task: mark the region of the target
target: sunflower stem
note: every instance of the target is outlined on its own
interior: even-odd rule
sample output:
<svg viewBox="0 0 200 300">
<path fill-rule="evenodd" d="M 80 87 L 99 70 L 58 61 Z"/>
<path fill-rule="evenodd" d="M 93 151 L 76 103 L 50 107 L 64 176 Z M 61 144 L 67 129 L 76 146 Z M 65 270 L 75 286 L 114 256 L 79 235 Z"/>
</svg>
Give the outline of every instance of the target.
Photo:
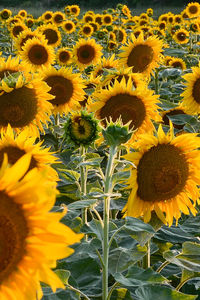
<svg viewBox="0 0 200 300">
<path fill-rule="evenodd" d="M 176 289 L 178 292 L 187 281 L 188 281 L 193 277 L 190 277 L 186 279 L 179 283 L 177 287 L 176 288 Z"/>
<path fill-rule="evenodd" d="M 160 265 L 160 267 L 155 271 L 158 273 L 160 273 L 164 267 L 168 265 L 169 264 L 171 263 L 167 261 L 164 262 L 164 263 Z"/>
<path fill-rule="evenodd" d="M 158 72 L 159 74 L 158 69 L 156 69 L 155 74 L 155 93 L 157 96 L 158 92 Z"/>
<path fill-rule="evenodd" d="M 86 194 L 86 190 L 87 174 L 84 166 L 80 166 L 80 179 L 81 183 L 80 181 L 81 189 L 81 198 L 83 198 Z M 83 224 L 87 224 L 87 208 L 83 208 L 82 212 L 82 216 Z M 84 146 L 80 146 L 80 155 L 82 159 L 82 162 L 84 162 L 85 156 L 85 152 L 86 154 L 85 148 Z"/>
<path fill-rule="evenodd" d="M 150 240 L 146 243 L 147 251 L 147 252 L 143 259 L 143 268 L 145 269 L 150 268 L 150 241 L 152 240 Z"/>
<path fill-rule="evenodd" d="M 103 264 L 104 262 L 103 269 L 103 278 L 102 283 L 103 295 L 102 300 L 107 300 L 108 296 L 108 267 L 109 247 L 109 220 L 110 200 L 110 195 L 109 195 L 104 199 L 104 209 L 103 220 L 104 224 L 103 233 L 103 243 L 102 247 L 103 249 Z M 118 147 L 114 146 L 111 146 L 109 152 L 108 162 L 107 164 L 105 176 L 105 183 L 104 192 L 105 194 L 110 194 L 112 191 L 112 176 L 114 169 L 113 167 L 115 158 L 117 153 L 116 148 Z"/>
</svg>

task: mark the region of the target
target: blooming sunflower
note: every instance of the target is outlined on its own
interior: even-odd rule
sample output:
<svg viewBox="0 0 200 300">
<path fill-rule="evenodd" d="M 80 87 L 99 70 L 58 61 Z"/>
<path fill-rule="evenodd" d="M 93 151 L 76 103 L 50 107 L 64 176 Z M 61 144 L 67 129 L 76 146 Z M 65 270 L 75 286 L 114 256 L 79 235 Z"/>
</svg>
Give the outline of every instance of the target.
<svg viewBox="0 0 200 300">
<path fill-rule="evenodd" d="M 107 58 L 103 57 L 102 61 L 100 62 L 102 63 L 96 66 L 94 71 L 92 73 L 93 77 L 97 77 L 102 75 L 104 71 L 104 69 L 108 70 L 113 69 L 117 69 L 118 67 L 119 60 L 116 59 L 114 53 L 112 56 Z"/>
<path fill-rule="evenodd" d="M 23 9 L 19 11 L 18 14 L 20 16 L 24 18 L 27 17 L 27 11 Z"/>
<path fill-rule="evenodd" d="M 3 22 L 4 21 L 11 17 L 12 13 L 12 11 L 8 9 L 2 9 L 4 10 L 0 11 L 0 18 Z"/>
<path fill-rule="evenodd" d="M 57 27 L 53 24 L 45 24 L 47 25 L 42 25 L 38 27 L 36 33 L 38 32 L 44 35 L 46 40 L 48 41 L 47 44 L 54 47 L 60 46 L 59 45 L 61 41 L 61 34 Z"/>
<path fill-rule="evenodd" d="M 24 30 L 28 29 L 26 25 L 22 22 L 19 22 L 19 21 L 15 23 L 11 26 L 10 31 L 10 33 L 12 38 L 17 38 L 20 32 L 24 31 Z"/>
<path fill-rule="evenodd" d="M 42 142 L 35 143 L 36 137 L 30 137 L 28 129 L 26 129 L 19 133 L 18 135 L 14 134 L 13 130 L 9 124 L 6 131 L 2 131 L 0 137 L 1 137 L 0 142 L 0 165 L 2 165 L 5 153 L 7 154 L 8 164 L 12 165 L 17 162 L 17 160 L 23 156 L 24 154 L 28 153 L 32 155 L 30 164 L 27 172 L 36 167 L 40 171 L 46 173 L 49 179 L 54 181 L 58 180 L 58 176 L 56 171 L 50 166 L 58 160 L 52 153 L 48 151 L 50 149 L 42 147 Z"/>
<path fill-rule="evenodd" d="M 166 125 L 170 125 L 170 116 L 174 116 L 186 114 L 185 111 L 184 107 L 180 105 L 171 109 L 167 110 L 161 112 L 162 122 Z M 172 122 L 174 128 L 179 129 L 177 130 L 183 129 L 183 128 L 185 124 L 176 124 Z"/>
<path fill-rule="evenodd" d="M 185 10 L 186 14 L 188 14 L 189 18 L 191 18 L 198 17 L 200 14 L 200 4 L 196 2 L 192 2 L 188 3 L 188 4 Z"/>
<path fill-rule="evenodd" d="M 143 35 L 142 33 L 136 38 L 132 33 L 131 38 L 132 41 L 129 41 L 127 46 L 123 46 L 121 49 L 123 52 L 118 55 L 121 57 L 120 62 L 119 62 L 121 66 L 130 67 L 132 67 L 132 71 L 141 73 L 149 75 L 158 65 L 159 62 L 161 58 L 161 55 L 163 43 L 161 40 L 154 36 L 150 37 L 145 40 Z"/>
<path fill-rule="evenodd" d="M 19 33 L 19 35 L 17 37 L 14 42 L 15 46 L 17 49 L 19 51 L 24 50 L 22 48 L 25 44 L 27 41 L 28 40 L 34 38 L 32 37 L 36 37 L 40 39 L 41 38 L 42 40 L 42 34 L 38 33 L 35 31 L 31 31 L 31 29 L 27 29 Z"/>
<path fill-rule="evenodd" d="M 76 30 L 76 27 L 73 21 L 69 20 L 65 21 L 64 21 L 62 25 L 62 29 L 67 33 L 70 34 Z"/>
<path fill-rule="evenodd" d="M 53 15 L 53 12 L 51 11 L 47 11 L 43 13 L 41 17 L 43 21 L 48 22 L 52 19 Z"/>
<path fill-rule="evenodd" d="M 184 44 L 188 43 L 189 39 L 189 32 L 185 29 L 181 28 L 175 32 L 173 36 L 173 38 L 176 42 L 176 43 L 180 44 Z"/>
<path fill-rule="evenodd" d="M 48 100 L 50 100 L 55 97 L 47 93 L 50 89 L 47 84 L 40 79 L 28 79 L 28 84 L 22 75 L 20 75 L 16 78 L 11 76 L 3 79 L 0 83 L 0 100 L 1 104 L 0 109 L 0 128 L 5 130 L 9 123 L 13 129 L 14 129 L 18 132 L 24 129 L 29 129 L 30 135 L 37 136 L 39 135 L 38 127 L 42 132 L 44 131 L 42 123 L 46 124 L 46 121 L 49 120 L 49 116 L 51 112 L 52 106 Z"/>
<path fill-rule="evenodd" d="M 172 57 L 169 62 L 169 66 L 170 66 L 174 68 L 179 68 L 183 70 L 186 70 L 186 64 L 182 58 Z"/>
<path fill-rule="evenodd" d="M 43 67 L 49 66 L 54 63 L 55 57 L 55 55 L 53 47 L 52 47 L 47 44 L 47 40 L 45 38 L 42 40 L 35 37 L 30 40 L 28 40 L 19 53 L 23 62 L 26 66 L 30 67 L 35 71 Z"/>
<path fill-rule="evenodd" d="M 20 63 L 20 58 L 17 56 L 13 58 L 11 57 L 13 56 L 9 56 L 6 61 L 4 60 L 1 61 L 0 68 L 0 80 L 1 80 L 5 77 L 18 72 L 22 72 L 23 73 L 27 76 L 29 75 L 27 74 L 29 70 L 25 69 Z"/>
<path fill-rule="evenodd" d="M 94 30 L 92 25 L 91 27 L 91 25 L 87 23 L 88 24 L 83 25 L 83 27 L 81 29 L 80 33 L 86 37 L 89 37 L 93 34 Z"/>
<path fill-rule="evenodd" d="M 58 49 L 56 53 L 56 59 L 57 63 L 61 66 L 64 66 L 69 65 L 72 61 L 72 54 L 70 50 L 68 48 L 64 47 L 59 49 Z"/>
<path fill-rule="evenodd" d="M 186 87 L 184 91 L 181 95 L 183 97 L 182 102 L 183 106 L 184 106 L 187 113 L 192 115 L 199 114 L 200 112 L 200 66 L 198 67 L 192 67 L 192 73 L 185 74 L 183 77 L 186 81 L 185 86 L 186 84 Z"/>
<path fill-rule="evenodd" d="M 77 5 L 71 5 L 69 8 L 72 15 L 75 17 L 79 16 L 80 12 L 80 7 Z"/>
<path fill-rule="evenodd" d="M 62 24 L 66 17 L 65 18 L 65 14 L 59 11 L 57 11 L 53 13 L 52 20 L 53 23 L 58 26 L 62 26 Z"/>
<path fill-rule="evenodd" d="M 84 40 L 86 39 L 80 39 L 79 42 L 77 42 L 73 49 L 73 55 L 76 63 L 80 69 L 83 69 L 88 66 L 92 64 L 96 64 L 99 63 L 100 60 L 102 55 L 102 46 L 96 43 L 97 42 L 93 39 Z"/>
<path fill-rule="evenodd" d="M 53 67 L 49 68 L 44 68 L 40 73 L 39 77 L 41 77 L 48 85 L 51 88 L 49 93 L 54 97 L 49 101 L 53 104 L 54 110 L 53 108 L 54 113 L 67 113 L 72 110 L 80 107 L 79 102 L 80 101 L 84 100 L 84 94 L 85 96 L 83 80 L 79 74 L 73 74 L 71 69 L 67 69 L 63 67 L 57 70 Z"/>
<path fill-rule="evenodd" d="M 94 22 L 94 15 L 93 15 L 86 13 L 83 17 L 83 22 L 85 23 Z"/>
<path fill-rule="evenodd" d="M 127 35 L 125 29 L 124 29 L 121 27 L 115 27 L 113 31 L 115 35 L 116 41 L 123 44 L 126 42 Z"/>
<path fill-rule="evenodd" d="M 108 87 L 108 89 L 97 91 L 92 94 L 92 99 L 96 99 L 93 103 L 91 99 L 88 105 L 88 110 L 94 112 L 97 118 L 101 120 L 103 125 L 106 126 L 106 120 L 112 118 L 113 122 L 114 122 L 121 117 L 123 124 L 130 122 L 130 127 L 134 127 L 134 130 L 138 130 L 134 134 L 132 138 L 134 139 L 138 138 L 139 134 L 146 132 L 152 132 L 154 128 L 151 119 L 158 121 L 161 120 L 156 103 L 158 103 L 158 95 L 153 95 L 153 91 L 149 90 L 144 86 L 140 88 L 134 90 L 133 83 L 130 77 L 127 83 L 124 77 L 119 83 L 116 79 L 113 85 Z"/>
<path fill-rule="evenodd" d="M 106 15 L 102 15 L 102 19 L 103 25 L 111 25 L 113 23 L 113 19 L 112 15 L 108 14 L 104 14 Z"/>
<path fill-rule="evenodd" d="M 104 24 L 103 23 L 102 19 L 103 15 L 99 14 L 96 14 L 94 18 L 94 21 L 100 25 Z"/>
<path fill-rule="evenodd" d="M 131 175 L 128 181 L 129 187 L 132 188 L 128 201 L 123 210 L 126 216 L 138 217 L 143 216 L 145 222 L 149 222 L 151 218 L 151 211 L 155 211 L 157 215 L 162 221 L 162 222 L 171 226 L 175 217 L 177 223 L 182 213 L 189 214 L 189 209 L 195 215 L 197 211 L 194 207 L 199 197 L 199 191 L 197 187 L 200 182 L 199 166 L 200 162 L 200 151 L 196 151 L 200 146 L 200 138 L 195 134 L 184 134 L 174 137 L 172 126 L 166 135 L 160 125 L 156 136 L 148 134 L 141 135 L 141 139 L 134 143 L 134 147 L 139 151 L 126 154 L 124 157 L 132 162 L 136 165 L 136 169 L 131 168 Z"/>
<path fill-rule="evenodd" d="M 55 293 L 57 288 L 64 288 L 63 284 L 51 269 L 56 266 L 56 260 L 69 256 L 73 251 L 69 246 L 81 240 L 83 234 L 75 234 L 70 228 L 59 222 L 65 213 L 60 213 L 50 212 L 55 202 L 56 191 L 54 182 L 47 181 L 46 177 L 35 168 L 27 173 L 31 158 L 31 154 L 26 154 L 17 161 L 13 166 L 9 167 L 6 158 L 3 162 L 0 172 L 0 192 L 1 196 L 0 205 L 0 220 L 1 260 L 0 279 L 1 277 L 0 292 L 0 299 L 8 300 L 13 299 L 19 300 L 24 299 L 42 299 L 42 291 L 40 285 L 40 280 L 50 286 Z"/>
</svg>

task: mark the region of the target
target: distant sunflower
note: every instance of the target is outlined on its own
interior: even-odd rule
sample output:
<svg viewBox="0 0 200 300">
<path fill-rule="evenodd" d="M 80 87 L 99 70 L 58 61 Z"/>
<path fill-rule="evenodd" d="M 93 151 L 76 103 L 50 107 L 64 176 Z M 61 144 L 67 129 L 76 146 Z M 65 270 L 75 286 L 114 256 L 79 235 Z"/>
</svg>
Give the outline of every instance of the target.
<svg viewBox="0 0 200 300">
<path fill-rule="evenodd" d="M 11 165 L 16 164 L 17 160 L 27 153 L 31 154 L 31 159 L 29 167 L 27 172 L 34 168 L 38 168 L 38 171 L 45 172 L 49 179 L 56 181 L 58 178 L 57 172 L 50 166 L 58 160 L 47 148 L 42 147 L 42 142 L 38 143 L 35 143 L 36 137 L 30 137 L 28 129 L 24 130 L 17 135 L 14 134 L 13 130 L 9 124 L 5 132 L 2 131 L 0 137 L 0 165 L 2 165 L 5 153 L 7 155 L 8 163 Z"/>
<path fill-rule="evenodd" d="M 88 13 L 84 15 L 83 18 L 83 22 L 86 23 L 93 22 L 94 20 L 94 16 L 90 14 L 89 15 Z"/>
<path fill-rule="evenodd" d="M 21 32 L 20 33 L 17 38 L 14 42 L 15 42 L 15 46 L 19 52 L 20 50 L 21 52 L 22 48 L 28 40 L 34 38 L 32 37 L 42 38 L 42 34 L 37 33 L 36 31 L 32 31 L 31 29 L 27 29 Z"/>
<path fill-rule="evenodd" d="M 53 47 L 49 46 L 46 39 L 41 40 L 35 37 L 32 39 L 27 41 L 23 48 L 23 50 L 19 52 L 19 54 L 24 64 L 36 71 L 41 68 L 45 66 L 49 66 L 54 63 L 55 57 L 55 55 Z"/>
<path fill-rule="evenodd" d="M 180 44 L 184 44 L 188 43 L 189 39 L 189 32 L 186 30 L 182 28 L 181 30 L 181 28 L 175 32 L 173 36 L 173 38 L 176 42 L 176 43 Z"/>
<path fill-rule="evenodd" d="M 51 11 L 47 11 L 43 13 L 41 17 L 43 21 L 44 20 L 45 22 L 49 22 L 52 18 L 53 16 L 53 12 Z"/>
<path fill-rule="evenodd" d="M 102 16 L 102 19 L 103 25 L 111 25 L 113 23 L 113 19 L 112 15 L 108 14 L 106 14 Z"/>
<path fill-rule="evenodd" d="M 75 17 L 79 16 L 80 12 L 80 7 L 77 5 L 71 5 L 69 8 L 72 15 Z"/>
<path fill-rule="evenodd" d="M 28 76 L 27 72 L 30 71 L 25 68 L 25 67 L 20 64 L 20 58 L 17 56 L 13 58 L 11 57 L 13 56 L 9 56 L 5 62 L 5 60 L 1 61 L 0 68 L 0 81 L 5 77 L 15 73 L 20 72 L 26 74 Z"/>
<path fill-rule="evenodd" d="M 28 28 L 30 28 L 34 25 L 35 21 L 34 19 L 30 17 L 31 18 L 27 18 L 25 22 Z"/>
<path fill-rule="evenodd" d="M 198 17 L 200 14 L 200 4 L 196 2 L 192 2 L 188 3 L 188 4 L 185 10 L 186 14 L 188 14 L 189 18 L 191 18 Z"/>
<path fill-rule="evenodd" d="M 10 18 L 12 14 L 12 11 L 8 9 L 2 9 L 4 10 L 0 11 L 0 19 L 4 21 Z"/>
<path fill-rule="evenodd" d="M 20 10 L 18 13 L 18 15 L 24 18 L 28 17 L 27 16 L 27 11 L 23 9 L 24 10 Z"/>
<path fill-rule="evenodd" d="M 58 26 L 62 26 L 62 24 L 66 17 L 65 18 L 65 14 L 59 11 L 57 11 L 53 13 L 52 20 L 53 23 Z"/>
<path fill-rule="evenodd" d="M 11 26 L 10 31 L 10 33 L 13 38 L 17 38 L 20 32 L 24 31 L 24 30 L 28 29 L 26 25 L 22 22 L 18 22 L 20 21 L 17 22 Z"/>
<path fill-rule="evenodd" d="M 90 65 L 99 63 L 100 60 L 102 55 L 102 46 L 96 43 L 97 42 L 93 39 L 84 40 L 86 39 L 84 39 L 80 39 L 76 44 L 73 49 L 73 55 L 76 63 L 80 69 L 84 69 L 85 67 Z"/>
<path fill-rule="evenodd" d="M 93 34 L 94 30 L 92 26 L 89 24 L 91 23 L 83 25 L 83 27 L 81 29 L 80 33 L 86 37 L 89 37 Z"/>
<path fill-rule="evenodd" d="M 57 288 L 64 288 L 63 283 L 51 269 L 56 266 L 56 261 L 72 254 L 73 250 L 69 246 L 80 241 L 83 236 L 82 234 L 75 234 L 71 229 L 60 222 L 60 219 L 64 216 L 65 212 L 50 212 L 55 202 L 55 197 L 57 193 L 54 182 L 47 181 L 46 176 L 36 169 L 31 170 L 26 174 L 31 158 L 31 154 L 27 154 L 21 157 L 11 168 L 5 158 L 0 171 L 0 192 L 1 196 L 0 207 L 0 230 L 1 252 L 1 263 L 0 276 L 1 280 L 0 287 L 0 299 L 9 300 L 12 298 L 17 300 L 26 299 L 42 299 L 42 289 L 39 282 L 47 283 L 55 293 Z"/>
<path fill-rule="evenodd" d="M 151 211 L 155 211 L 157 215 L 162 221 L 162 222 L 171 226 L 173 222 L 174 217 L 177 223 L 182 211 L 185 215 L 191 213 L 195 216 L 197 212 L 194 207 L 199 198 L 199 190 L 197 186 L 200 184 L 200 175 L 199 171 L 200 165 L 200 151 L 196 151 L 200 146 L 200 139 L 196 133 L 184 134 L 174 137 L 172 127 L 166 135 L 160 125 L 156 136 L 145 134 L 134 144 L 134 148 L 139 152 L 133 152 L 124 156 L 125 159 L 129 160 L 135 164 L 137 168 L 132 168 L 130 178 L 127 182 L 131 191 L 128 201 L 123 210 L 126 216 L 143 217 L 145 222 L 149 222 L 151 218 Z"/>
<path fill-rule="evenodd" d="M 67 113 L 74 109 L 80 108 L 79 101 L 84 100 L 84 94 L 85 96 L 83 80 L 79 74 L 73 74 L 71 69 L 61 68 L 57 71 L 54 67 L 50 67 L 42 70 L 40 75 L 50 88 L 51 88 L 49 92 L 55 98 L 50 101 L 54 108 L 53 111 L 55 113 Z"/>
<path fill-rule="evenodd" d="M 185 111 L 184 107 L 180 106 L 177 106 L 177 107 L 164 111 L 161 112 L 162 121 L 165 125 L 169 125 L 170 123 L 170 116 L 174 116 L 186 114 Z M 181 128 L 182 130 L 185 125 L 186 124 L 176 124 L 172 122 L 172 123 L 174 127 L 175 128 L 180 130 Z"/>
<path fill-rule="evenodd" d="M 44 131 L 42 123 L 46 124 L 47 120 L 49 120 L 49 116 L 51 113 L 52 106 L 48 100 L 52 100 L 53 96 L 47 93 L 50 89 L 47 84 L 40 79 L 29 79 L 27 84 L 22 75 L 20 75 L 12 85 L 14 87 L 9 87 L 7 78 L 1 81 L 0 92 L 0 128 L 5 130 L 9 123 L 12 128 L 19 132 L 22 130 L 28 128 L 30 135 L 38 136 L 39 132 L 38 127 L 42 132 Z"/>
<path fill-rule="evenodd" d="M 123 5 L 122 10 L 122 12 L 125 16 L 130 17 L 131 16 L 131 12 L 129 8 L 128 9 L 127 5 Z"/>
<path fill-rule="evenodd" d="M 180 95 L 183 97 L 182 102 L 183 106 L 184 106 L 187 113 L 193 115 L 199 114 L 200 112 L 200 67 L 192 67 L 192 73 L 185 74 L 183 77 L 186 81 L 185 85 L 186 85 L 184 92 Z"/>
<path fill-rule="evenodd" d="M 153 95 L 153 91 L 149 90 L 144 86 L 141 88 L 133 89 L 133 84 L 131 78 L 129 79 L 127 85 L 125 79 L 124 77 L 119 83 L 116 79 L 114 84 L 106 89 L 97 91 L 92 94 L 92 98 L 94 101 L 89 103 L 88 108 L 89 111 L 95 112 L 96 117 L 101 120 L 102 120 L 102 124 L 106 126 L 106 119 L 109 120 L 110 116 L 114 122 L 121 117 L 123 124 L 130 122 L 130 127 L 134 126 L 134 130 L 138 130 L 133 134 L 133 139 L 137 138 L 139 134 L 146 132 L 153 132 L 154 127 L 150 119 L 158 121 L 161 120 L 158 111 L 158 106 L 156 105 L 159 101 L 157 95 Z"/>
<path fill-rule="evenodd" d="M 76 30 L 76 27 L 73 21 L 69 20 L 65 21 L 64 21 L 62 25 L 62 29 L 67 33 L 70 34 Z"/>
<path fill-rule="evenodd" d="M 94 21 L 100 25 L 104 24 L 103 23 L 102 19 L 103 17 L 104 16 L 100 14 L 96 14 L 94 18 Z"/>
<path fill-rule="evenodd" d="M 58 26 L 56 26 L 52 24 L 45 24 L 47 25 L 42 25 L 38 27 L 36 32 L 43 34 L 46 40 L 48 41 L 47 44 L 54 47 L 60 46 L 59 45 L 61 41 L 61 34 L 57 27 Z"/>
<path fill-rule="evenodd" d="M 172 57 L 170 61 L 169 62 L 169 66 L 173 67 L 174 68 L 179 68 L 183 70 L 186 70 L 186 64 L 182 58 Z"/>
<path fill-rule="evenodd" d="M 56 53 L 56 59 L 57 63 L 61 66 L 65 66 L 69 65 L 72 61 L 72 54 L 70 50 L 68 48 L 64 47 L 59 49 L 58 49 Z"/>
<path fill-rule="evenodd" d="M 92 73 L 92 74 L 94 78 L 100 76 L 104 73 L 105 70 L 115 69 L 118 68 L 119 60 L 117 60 L 114 54 L 112 56 L 107 58 L 103 57 L 103 58 L 100 64 L 96 65 L 95 69 Z"/>
<path fill-rule="evenodd" d="M 154 36 L 150 37 L 145 40 L 144 39 L 143 34 L 140 34 L 137 40 L 133 34 L 131 36 L 131 41 L 128 42 L 128 46 L 123 46 L 121 49 L 123 52 L 118 55 L 121 57 L 120 61 L 120 65 L 123 66 L 128 67 L 132 67 L 132 71 L 141 73 L 149 75 L 159 64 L 162 55 L 161 54 L 162 50 L 163 42 Z"/>
<path fill-rule="evenodd" d="M 126 42 L 127 35 L 125 29 L 124 29 L 121 27 L 115 27 L 113 31 L 115 35 L 116 41 L 123 44 Z"/>
</svg>

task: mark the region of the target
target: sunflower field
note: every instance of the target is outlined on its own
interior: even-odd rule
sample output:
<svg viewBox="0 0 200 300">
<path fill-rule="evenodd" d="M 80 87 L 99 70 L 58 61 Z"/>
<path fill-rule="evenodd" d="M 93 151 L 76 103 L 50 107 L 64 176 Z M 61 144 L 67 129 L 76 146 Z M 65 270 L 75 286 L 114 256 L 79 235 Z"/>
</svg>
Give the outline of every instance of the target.
<svg viewBox="0 0 200 300">
<path fill-rule="evenodd" d="M 0 300 L 189 300 L 200 299 L 200 67 L 200 3 L 190 1 L 178 15 L 170 12 L 155 17 L 152 7 L 138 15 L 126 5 L 120 3 L 114 8 L 103 10 L 99 13 L 89 10 L 82 12 L 78 5 L 68 5 L 58 11 L 46 11 L 37 18 L 22 8 L 16 15 L 8 8 L 0 10 Z"/>
</svg>

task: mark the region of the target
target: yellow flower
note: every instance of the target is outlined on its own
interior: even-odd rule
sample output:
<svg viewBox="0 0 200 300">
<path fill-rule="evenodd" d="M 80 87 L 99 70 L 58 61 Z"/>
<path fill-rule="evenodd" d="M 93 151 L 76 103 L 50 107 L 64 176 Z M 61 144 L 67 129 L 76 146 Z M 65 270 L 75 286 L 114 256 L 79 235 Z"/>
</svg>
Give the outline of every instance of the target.
<svg viewBox="0 0 200 300">
<path fill-rule="evenodd" d="M 65 21 L 64 21 L 62 25 L 62 29 L 67 33 L 70 34 L 76 30 L 76 27 L 73 21 L 69 20 Z"/>
<path fill-rule="evenodd" d="M 50 99 L 51 104 L 53 104 L 53 111 L 56 115 L 56 113 L 67 113 L 80 107 L 79 102 L 80 101 L 84 100 L 84 94 L 85 96 L 83 80 L 79 74 L 73 74 L 71 68 L 67 69 L 63 67 L 58 70 L 57 71 L 54 67 L 50 67 L 42 70 L 39 75 L 47 84 L 50 88 L 49 92 L 52 96 L 52 100 Z"/>
<path fill-rule="evenodd" d="M 188 14 L 189 18 L 198 17 L 200 14 L 200 4 L 196 2 L 191 2 L 190 4 L 189 2 L 185 10 L 186 14 Z"/>
<path fill-rule="evenodd" d="M 128 181 L 129 187 L 131 191 L 128 201 L 123 210 L 126 216 L 138 217 L 142 216 L 145 222 L 149 222 L 151 218 L 151 212 L 155 211 L 157 215 L 162 221 L 162 222 L 171 226 L 173 222 L 173 217 L 178 222 L 182 211 L 185 215 L 191 212 L 194 216 L 197 212 L 194 207 L 199 197 L 199 190 L 197 186 L 200 184 L 200 175 L 199 171 L 200 165 L 200 151 L 196 149 L 200 148 L 200 139 L 195 133 L 184 134 L 174 137 L 172 127 L 166 135 L 160 125 L 156 136 L 147 134 L 141 135 L 140 139 L 132 146 L 139 151 L 126 154 L 124 158 L 134 163 L 137 167 L 131 169 L 131 175 Z"/>
<path fill-rule="evenodd" d="M 186 70 L 186 64 L 183 59 L 175 57 L 172 57 L 169 62 L 169 66 L 173 67 L 174 68 L 181 68 L 182 70 Z"/>
<path fill-rule="evenodd" d="M 58 26 L 56 26 L 52 24 L 45 24 L 47 25 L 42 25 L 37 28 L 36 32 L 37 34 L 37 32 L 42 34 L 48 42 L 46 43 L 49 45 L 55 47 L 59 46 L 59 45 L 61 41 L 61 34 L 57 27 Z"/>
<path fill-rule="evenodd" d="M 30 164 L 31 154 L 25 154 L 10 168 L 5 157 L 0 172 L 0 221 L 1 263 L 0 276 L 1 280 L 0 287 L 0 299 L 9 300 L 12 298 L 17 300 L 42 299 L 42 291 L 40 285 L 40 281 L 49 285 L 55 293 L 57 288 L 64 288 L 62 282 L 51 269 L 56 266 L 56 260 L 64 258 L 70 255 L 73 251 L 69 246 L 80 241 L 83 235 L 74 233 L 70 228 L 59 222 L 66 212 L 60 213 L 50 212 L 55 202 L 56 191 L 54 182 L 46 180 L 46 177 L 36 169 L 33 169 L 26 174 Z"/>
<path fill-rule="evenodd" d="M 174 40 L 179 44 L 184 44 L 188 43 L 189 39 L 189 32 L 186 30 L 182 28 L 182 29 L 177 30 L 174 34 L 173 37 Z"/>
<path fill-rule="evenodd" d="M 121 57 L 120 61 L 120 65 L 123 66 L 128 67 L 132 67 L 132 71 L 142 73 L 148 75 L 159 65 L 159 62 L 161 58 L 162 47 L 163 45 L 162 41 L 155 37 L 150 37 L 145 40 L 143 34 L 141 33 L 136 40 L 135 36 L 132 33 L 131 38 L 132 41 L 129 41 L 127 46 L 123 46 L 121 49 L 123 52 L 118 55 Z"/>
<path fill-rule="evenodd" d="M 68 48 L 64 47 L 63 48 L 59 48 L 56 53 L 56 59 L 57 63 L 61 66 L 66 66 L 70 64 L 71 64 L 72 60 L 72 54 L 71 52 Z"/>
<path fill-rule="evenodd" d="M 107 70 L 113 69 L 117 69 L 118 67 L 119 60 L 117 60 L 114 54 L 112 56 L 107 58 L 103 57 L 102 61 L 100 62 L 102 63 L 95 66 L 95 70 L 92 73 L 93 77 L 97 77 L 102 75 L 104 71 L 104 69 Z"/>
</svg>

